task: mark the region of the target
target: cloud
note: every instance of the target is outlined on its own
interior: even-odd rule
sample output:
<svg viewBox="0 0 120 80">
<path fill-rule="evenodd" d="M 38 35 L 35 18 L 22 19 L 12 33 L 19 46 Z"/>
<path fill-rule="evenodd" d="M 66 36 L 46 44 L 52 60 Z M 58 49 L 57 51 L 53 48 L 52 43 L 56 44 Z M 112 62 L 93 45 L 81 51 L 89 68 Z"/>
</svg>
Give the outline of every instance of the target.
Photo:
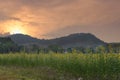
<svg viewBox="0 0 120 80">
<path fill-rule="evenodd" d="M 10 20 L 21 21 L 21 20 L 22 19 L 13 17 L 1 15 L 0 17 L 0 21 L 5 21 Z"/>
<path fill-rule="evenodd" d="M 0 10 L 1 8 L 0 15 L 0 32 L 6 31 L 6 28 L 11 27 L 9 24 L 12 20 L 12 24 L 14 24 L 16 21 L 21 23 L 23 27 L 25 27 L 30 35 L 41 38 L 52 38 L 62 36 L 73 33 L 78 32 L 88 32 L 93 33 L 103 39 L 103 40 L 111 42 L 112 41 L 120 41 L 120 38 L 117 37 L 113 35 L 120 34 L 120 33 L 118 30 L 120 27 L 120 15 L 119 17 L 120 11 L 120 0 L 12 0 L 14 1 L 6 0 L 0 0 Z M 111 34 L 112 36 L 108 35 Z"/>
<path fill-rule="evenodd" d="M 6 33 L 0 33 L 0 37 L 2 37 L 9 36 L 11 34 L 8 32 Z"/>
<path fill-rule="evenodd" d="M 55 7 L 68 4 L 73 2 L 78 0 L 30 0 L 32 1 L 26 0 L 20 0 L 17 2 L 21 3 L 22 7 L 24 4 L 24 6 L 35 7 L 41 7 L 46 8 Z"/>
</svg>

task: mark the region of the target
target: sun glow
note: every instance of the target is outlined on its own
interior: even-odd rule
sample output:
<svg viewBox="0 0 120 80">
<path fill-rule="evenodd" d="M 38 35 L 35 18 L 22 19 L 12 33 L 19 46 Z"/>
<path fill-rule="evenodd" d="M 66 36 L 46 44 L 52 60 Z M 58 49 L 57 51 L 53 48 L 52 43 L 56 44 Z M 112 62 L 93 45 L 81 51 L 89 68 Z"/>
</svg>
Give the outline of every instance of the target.
<svg viewBox="0 0 120 80">
<path fill-rule="evenodd" d="M 10 32 L 10 34 L 24 34 L 26 33 L 22 30 L 18 28 L 14 28 L 16 29 L 12 29 Z"/>
<path fill-rule="evenodd" d="M 7 23 L 6 24 L 6 31 L 10 33 L 11 34 L 26 34 L 26 29 L 22 23 L 17 21 L 12 21 Z M 8 28 L 8 26 L 9 26 L 9 27 Z"/>
<path fill-rule="evenodd" d="M 25 29 L 23 27 L 16 25 L 17 26 L 10 27 L 9 31 L 11 35 L 12 34 L 26 34 Z"/>
</svg>

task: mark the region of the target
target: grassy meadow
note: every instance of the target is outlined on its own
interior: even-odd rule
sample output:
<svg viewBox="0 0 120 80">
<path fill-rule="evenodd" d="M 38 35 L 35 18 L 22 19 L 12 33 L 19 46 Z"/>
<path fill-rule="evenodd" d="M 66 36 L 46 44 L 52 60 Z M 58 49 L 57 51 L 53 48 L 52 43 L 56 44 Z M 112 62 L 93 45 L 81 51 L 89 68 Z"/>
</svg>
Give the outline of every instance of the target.
<svg viewBox="0 0 120 80">
<path fill-rule="evenodd" d="M 0 78 L 0 80 L 38 80 L 120 80 L 120 54 L 79 54 L 75 53 L 59 54 L 52 53 L 48 54 L 35 54 L 17 53 L 14 54 L 12 53 L 8 54 L 0 54 L 0 76 L 3 76 L 3 78 Z"/>
</svg>

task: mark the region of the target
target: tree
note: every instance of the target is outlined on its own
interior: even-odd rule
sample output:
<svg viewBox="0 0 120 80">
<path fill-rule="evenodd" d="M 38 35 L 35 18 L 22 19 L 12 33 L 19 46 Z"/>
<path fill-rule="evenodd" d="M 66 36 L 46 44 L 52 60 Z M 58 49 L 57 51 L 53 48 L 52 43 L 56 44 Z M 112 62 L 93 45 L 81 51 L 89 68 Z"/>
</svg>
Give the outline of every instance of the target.
<svg viewBox="0 0 120 80">
<path fill-rule="evenodd" d="M 32 46 L 32 52 L 39 53 L 40 52 L 39 47 L 38 45 L 34 44 Z"/>
<path fill-rule="evenodd" d="M 47 47 L 49 48 L 48 49 L 56 53 L 60 53 L 59 52 L 61 53 L 64 52 L 63 48 L 57 45 L 51 45 Z"/>
<path fill-rule="evenodd" d="M 96 48 L 96 52 L 99 53 L 106 53 L 106 48 L 104 46 L 100 46 Z"/>
</svg>

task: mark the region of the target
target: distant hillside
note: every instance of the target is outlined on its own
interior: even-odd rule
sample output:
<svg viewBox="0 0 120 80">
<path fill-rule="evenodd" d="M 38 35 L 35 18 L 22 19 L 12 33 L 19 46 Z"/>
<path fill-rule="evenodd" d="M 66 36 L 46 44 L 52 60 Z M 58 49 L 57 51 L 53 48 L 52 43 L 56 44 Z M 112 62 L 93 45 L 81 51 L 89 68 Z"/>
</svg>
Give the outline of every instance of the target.
<svg viewBox="0 0 120 80">
<path fill-rule="evenodd" d="M 6 37 L 0 37 L 0 53 L 3 53 L 14 52 L 18 51 L 18 46 L 10 39 L 12 38 Z"/>
<path fill-rule="evenodd" d="M 89 33 L 79 33 L 77 34 L 72 34 L 68 36 L 55 39 L 50 40 L 52 44 L 56 44 L 62 46 L 66 48 L 67 46 L 67 48 L 70 47 L 97 47 L 95 46 L 106 45 L 104 44 L 106 43 L 101 40 L 97 38 L 93 35 Z"/>
<path fill-rule="evenodd" d="M 13 43 L 15 43 L 10 39 L 12 38 L 6 37 L 0 37 L 0 44 Z"/>
<path fill-rule="evenodd" d="M 56 45 L 60 46 L 64 48 L 79 47 L 96 47 L 101 45 L 105 45 L 107 44 L 93 35 L 89 33 L 79 33 L 77 34 L 71 34 L 71 35 L 59 38 L 47 40 L 43 40 L 31 37 L 31 36 L 21 34 L 17 34 L 9 36 L 9 38 L 10 36 L 12 40 L 16 43 L 20 45 L 28 45 L 35 44 L 41 47 L 48 47 L 50 45 Z"/>
<path fill-rule="evenodd" d="M 19 34 L 15 34 L 10 36 L 13 41 L 18 44 L 25 44 L 34 43 L 38 43 L 40 40 L 36 38 L 34 38 L 28 35 Z"/>
<path fill-rule="evenodd" d="M 108 43 L 107 46 L 115 48 L 120 48 L 120 43 Z"/>
</svg>

